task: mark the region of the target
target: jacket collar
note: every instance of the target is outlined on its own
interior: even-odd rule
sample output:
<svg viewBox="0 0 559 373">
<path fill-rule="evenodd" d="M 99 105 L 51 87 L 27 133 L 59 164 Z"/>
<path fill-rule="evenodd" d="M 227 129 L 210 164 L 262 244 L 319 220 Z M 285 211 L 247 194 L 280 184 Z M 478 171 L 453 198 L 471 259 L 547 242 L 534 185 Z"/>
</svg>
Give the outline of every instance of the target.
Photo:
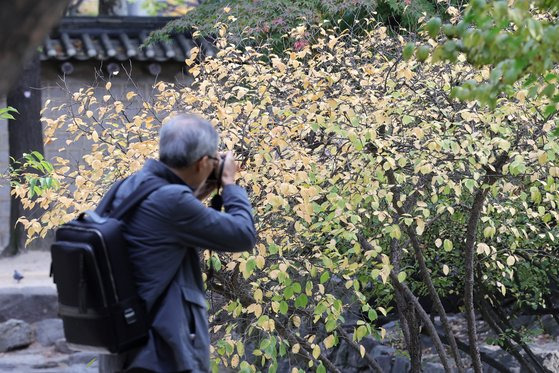
<svg viewBox="0 0 559 373">
<path fill-rule="evenodd" d="M 167 181 L 172 184 L 179 184 L 188 186 L 192 190 L 194 189 L 187 184 L 179 177 L 167 166 L 159 160 L 152 159 L 148 159 L 144 165 L 143 170 L 147 173 L 163 179 Z"/>
</svg>

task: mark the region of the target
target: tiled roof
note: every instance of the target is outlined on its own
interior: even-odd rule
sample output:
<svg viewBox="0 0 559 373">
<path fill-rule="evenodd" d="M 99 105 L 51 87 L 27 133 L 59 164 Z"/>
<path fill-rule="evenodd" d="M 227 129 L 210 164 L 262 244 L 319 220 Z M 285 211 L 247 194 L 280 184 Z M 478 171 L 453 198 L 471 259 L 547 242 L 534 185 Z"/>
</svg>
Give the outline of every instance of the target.
<svg viewBox="0 0 559 373">
<path fill-rule="evenodd" d="M 201 47 L 202 53 L 206 55 L 214 55 L 216 51 L 212 44 L 204 39 L 196 40 L 192 39 L 190 34 L 179 34 L 171 36 L 170 40 L 165 42 L 156 42 L 144 48 L 140 48 L 151 31 L 161 28 L 175 17 L 149 17 L 127 16 L 125 17 L 64 17 L 56 30 L 44 41 L 41 53 L 41 60 L 110 60 L 123 61 L 127 60 L 150 61 L 166 61 L 170 60 L 183 61 L 189 57 L 190 50 L 195 46 Z"/>
</svg>

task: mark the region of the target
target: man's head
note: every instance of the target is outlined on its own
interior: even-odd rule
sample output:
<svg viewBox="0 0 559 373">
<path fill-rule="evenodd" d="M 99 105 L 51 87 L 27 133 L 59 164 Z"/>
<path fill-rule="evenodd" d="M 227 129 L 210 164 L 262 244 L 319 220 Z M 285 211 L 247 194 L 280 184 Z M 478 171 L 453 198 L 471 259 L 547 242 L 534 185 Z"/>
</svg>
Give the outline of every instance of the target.
<svg viewBox="0 0 559 373">
<path fill-rule="evenodd" d="M 203 183 L 216 165 L 217 159 L 218 134 L 209 122 L 197 116 L 188 114 L 180 114 L 170 119 L 162 128 L 160 132 L 160 161 L 167 165 L 180 177 L 195 189 Z"/>
</svg>

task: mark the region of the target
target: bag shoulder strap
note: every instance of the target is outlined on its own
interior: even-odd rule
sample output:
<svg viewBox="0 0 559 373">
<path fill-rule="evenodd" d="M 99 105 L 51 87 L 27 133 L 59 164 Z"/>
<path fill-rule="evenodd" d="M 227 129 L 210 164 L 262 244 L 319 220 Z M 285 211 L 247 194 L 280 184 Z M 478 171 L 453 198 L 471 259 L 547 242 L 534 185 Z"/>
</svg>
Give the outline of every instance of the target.
<svg viewBox="0 0 559 373">
<path fill-rule="evenodd" d="M 113 218 L 118 220 L 123 218 L 129 211 L 135 207 L 153 192 L 163 186 L 169 184 L 158 178 L 148 178 L 139 185 L 136 190 L 123 200 L 114 210 L 109 212 L 108 217 Z M 109 210 L 118 189 L 125 179 L 123 179 L 114 184 L 98 206 L 95 211 L 98 215 L 103 216 Z"/>
<path fill-rule="evenodd" d="M 109 190 L 103 197 L 95 210 L 95 211 L 99 216 L 103 216 L 107 210 L 109 210 L 112 202 L 120 185 L 126 180 L 126 178 L 117 181 L 113 184 Z"/>
<path fill-rule="evenodd" d="M 148 178 L 138 186 L 136 190 L 133 192 L 109 214 L 109 217 L 113 218 L 118 220 L 123 218 L 125 214 L 135 207 L 146 198 L 153 192 L 163 186 L 169 184 L 157 178 Z"/>
</svg>

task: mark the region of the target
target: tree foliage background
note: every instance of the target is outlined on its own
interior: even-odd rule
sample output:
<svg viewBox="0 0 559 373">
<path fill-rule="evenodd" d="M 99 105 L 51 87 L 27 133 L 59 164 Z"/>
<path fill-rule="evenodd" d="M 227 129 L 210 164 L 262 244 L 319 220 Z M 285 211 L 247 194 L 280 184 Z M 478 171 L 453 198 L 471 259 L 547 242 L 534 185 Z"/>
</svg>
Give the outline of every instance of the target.
<svg viewBox="0 0 559 373">
<path fill-rule="evenodd" d="M 74 217 L 77 212 L 92 208 L 112 182 L 141 168 L 145 158 L 157 156 L 157 131 L 169 114 L 185 110 L 209 118 L 221 133 L 223 150 L 235 150 L 243 169 L 239 177 L 254 205 L 260 241 L 253 253 L 205 257 L 217 270 L 207 286 L 216 299 L 211 306 L 214 362 L 243 371 L 277 370 L 279 358 L 288 359 L 294 370 L 338 371 L 329 354 L 343 339 L 363 357 L 374 372 L 380 369 L 360 344 L 365 335 L 381 339 L 386 333 L 376 322 L 379 317 L 396 310 L 403 331 L 399 345 L 411 358 L 413 372 L 421 368 L 420 324 L 431 337 L 446 371 L 455 365 L 460 372 L 470 365 L 481 372 L 478 335 L 471 316 L 477 311 L 496 332 L 496 342 L 532 371 L 546 371 L 529 350 L 522 330 L 511 328 L 514 318 L 530 309 L 543 312 L 553 307 L 553 290 L 557 280 L 559 144 L 552 132 L 556 126 L 553 116 L 540 110 L 554 104 L 554 96 L 531 92 L 531 85 L 509 82 L 514 94 L 497 94 L 488 106 L 455 99 L 457 87 L 466 82 L 472 86 L 490 82 L 499 63 L 473 64 L 466 50 L 452 57 L 453 64 L 423 64 L 423 51 L 407 61 L 397 58 L 406 44 L 404 38 L 392 35 L 386 27 L 365 19 L 357 31 L 306 24 L 294 28 L 282 38 L 299 41 L 311 32 L 316 38 L 276 54 L 271 44 L 237 47 L 239 34 L 218 23 L 214 33 L 220 53 L 197 64 L 198 49 L 185 61 L 196 81 L 188 88 L 160 81 L 155 97 L 142 97 L 135 91 L 116 97 L 109 81 L 105 87 L 85 88 L 72 94 L 70 102 L 51 109 L 61 116 L 45 118 L 47 142 L 62 131 L 91 140 L 91 149 L 77 170 L 71 169 L 68 160 L 56 157 L 53 169 L 43 167 L 42 175 L 30 174 L 14 191 L 28 207 L 39 205 L 47 211 L 38 219 L 22 218 L 31 239 Z M 451 295 L 459 300 L 468 317 L 470 358 L 460 353 L 441 301 Z M 442 322 L 435 326 L 417 297 L 429 299 Z M 426 26 L 426 32 L 437 38 L 440 26 Z M 105 90 L 102 100 L 95 97 L 95 90 Z M 471 9 L 485 9 L 474 1 Z M 134 115 L 128 115 L 132 107 L 140 107 Z M 427 43 L 437 48 L 436 38 Z"/>
</svg>

